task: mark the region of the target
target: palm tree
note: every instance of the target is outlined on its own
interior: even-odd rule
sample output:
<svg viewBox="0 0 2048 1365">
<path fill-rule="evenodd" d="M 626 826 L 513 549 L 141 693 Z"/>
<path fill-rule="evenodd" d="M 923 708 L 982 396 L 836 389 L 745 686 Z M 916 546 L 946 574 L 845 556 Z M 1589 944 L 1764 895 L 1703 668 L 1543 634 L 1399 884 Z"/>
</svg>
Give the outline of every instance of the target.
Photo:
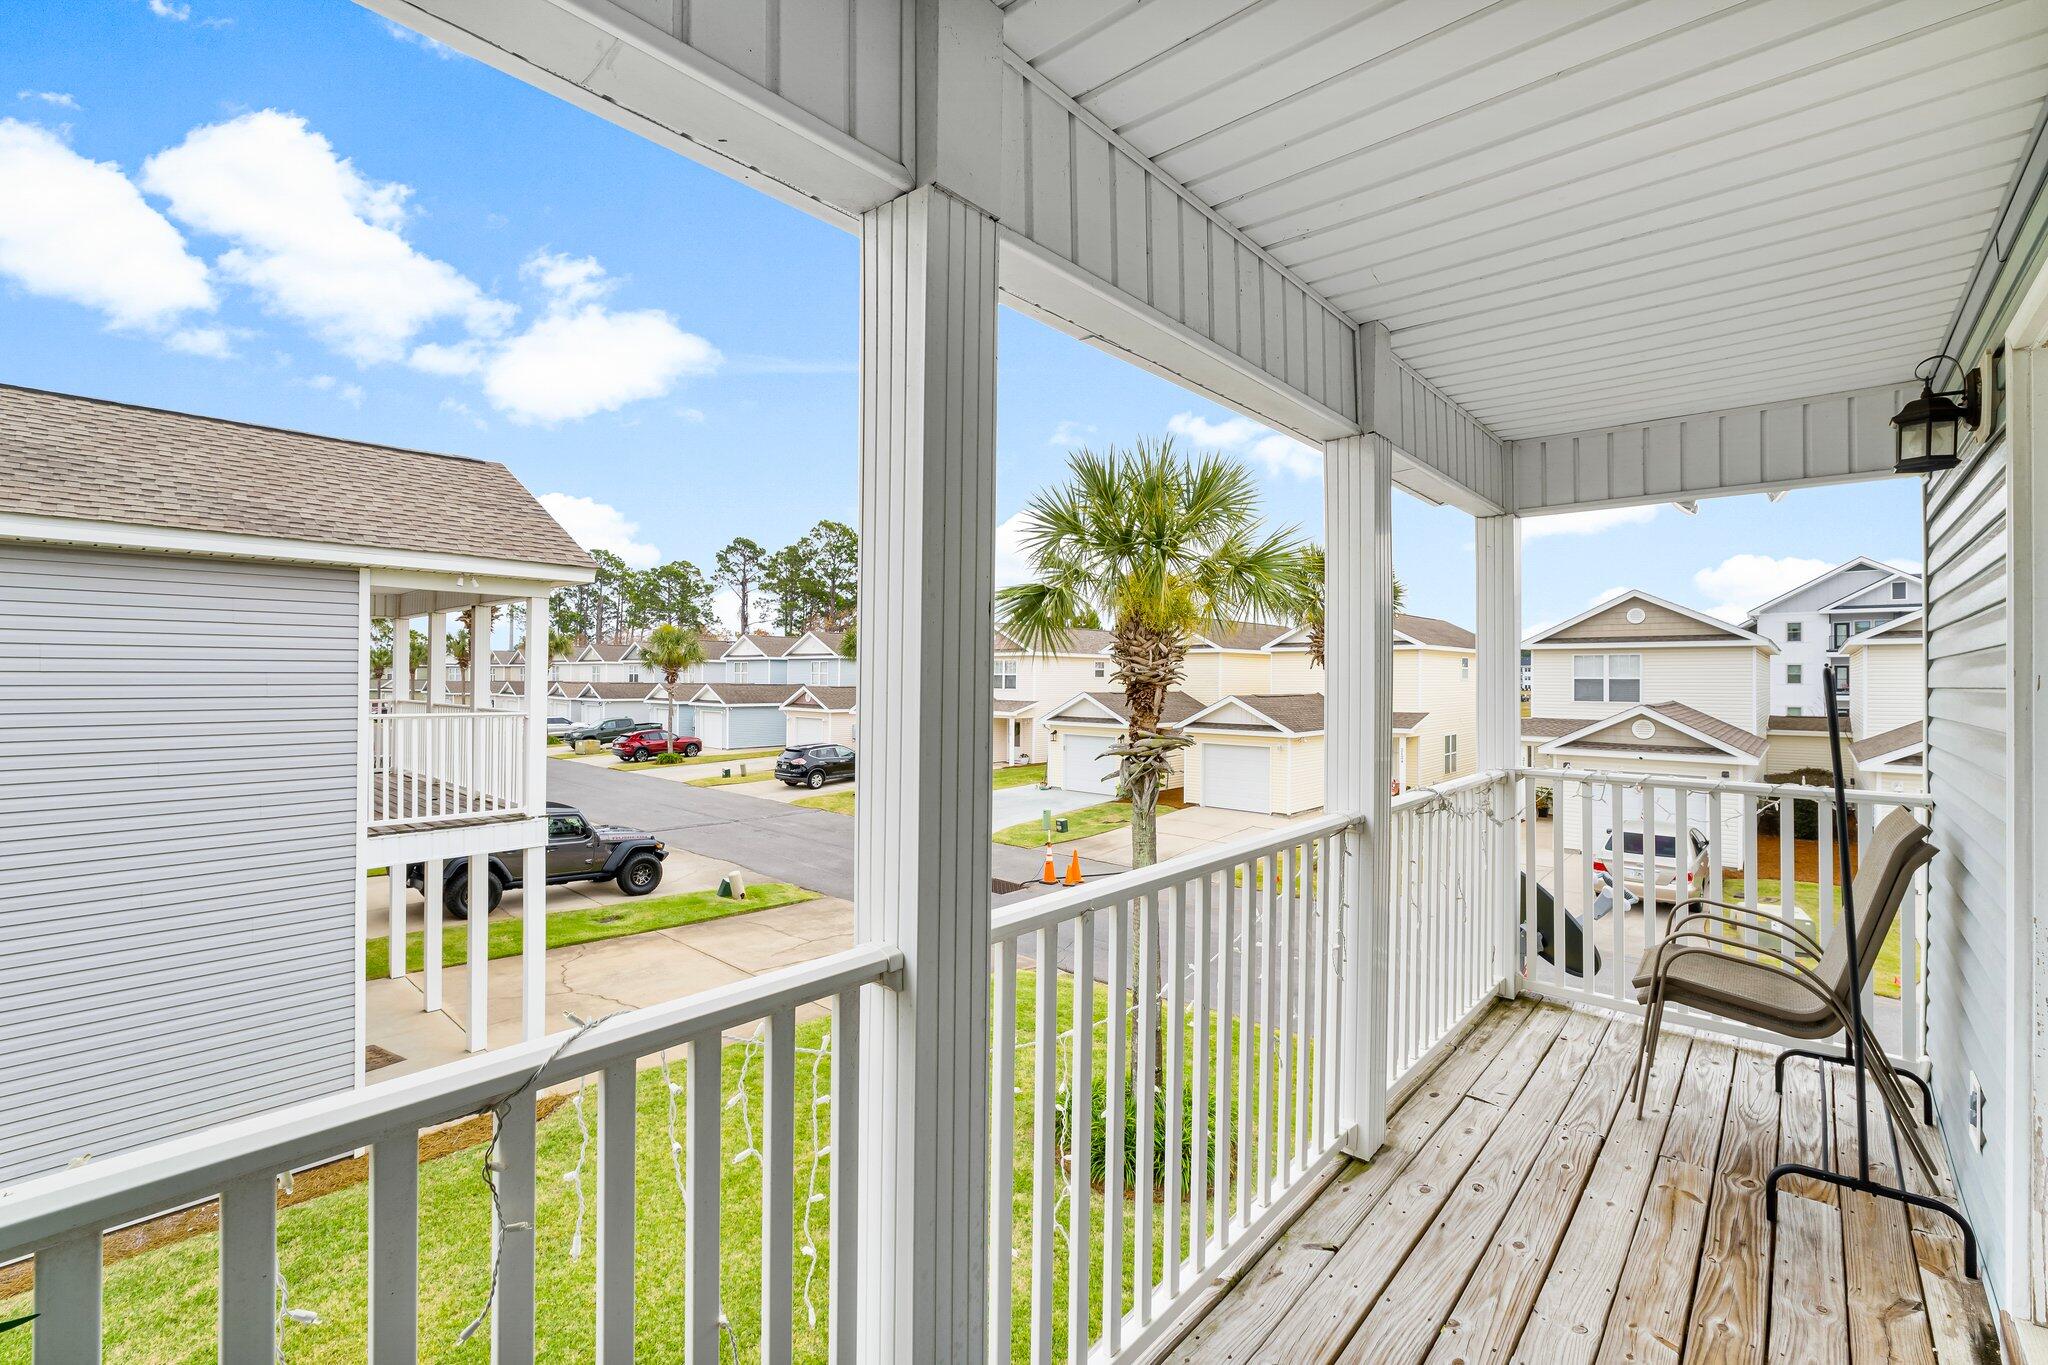
<svg viewBox="0 0 2048 1365">
<path fill-rule="evenodd" d="M 641 645 L 641 659 L 662 674 L 667 696 L 668 732 L 674 735 L 676 709 L 675 688 L 681 673 L 701 663 L 704 657 L 700 639 L 694 632 L 687 632 L 673 624 L 662 624 L 651 631 Z"/>
<path fill-rule="evenodd" d="M 1297 564 L 1295 613 L 1308 632 L 1308 652 L 1313 666 L 1320 668 L 1325 666 L 1325 619 L 1324 600 L 1326 576 L 1325 550 L 1321 545 L 1309 544 L 1302 548 Z M 1404 605 L 1404 589 L 1397 576 L 1392 583 L 1392 609 L 1398 613 Z"/>
<path fill-rule="evenodd" d="M 476 698 L 471 692 L 470 668 L 472 651 L 472 641 L 469 628 L 465 625 L 448 635 L 446 643 L 446 655 L 457 665 L 458 675 L 464 685 L 465 695 L 473 708 L 476 704 Z"/>
<path fill-rule="evenodd" d="M 1246 467 L 1216 454 L 1183 456 L 1169 440 L 1139 441 L 1131 450 L 1073 451 L 1066 484 L 1041 492 L 1024 511 L 1023 542 L 1037 581 L 1005 588 L 997 596 L 998 628 L 1031 652 L 1052 653 L 1067 645 L 1071 624 L 1093 612 L 1111 624 L 1112 676 L 1124 692 L 1128 717 L 1126 737 L 1109 751 L 1120 757 L 1118 796 L 1130 802 L 1133 866 L 1148 866 L 1157 860 L 1157 802 L 1172 751 L 1188 740 L 1161 732 L 1166 695 L 1180 683 L 1191 636 L 1238 618 L 1281 619 L 1299 605 L 1300 543 L 1292 527 L 1270 532 L 1261 523 L 1255 479 Z"/>
</svg>

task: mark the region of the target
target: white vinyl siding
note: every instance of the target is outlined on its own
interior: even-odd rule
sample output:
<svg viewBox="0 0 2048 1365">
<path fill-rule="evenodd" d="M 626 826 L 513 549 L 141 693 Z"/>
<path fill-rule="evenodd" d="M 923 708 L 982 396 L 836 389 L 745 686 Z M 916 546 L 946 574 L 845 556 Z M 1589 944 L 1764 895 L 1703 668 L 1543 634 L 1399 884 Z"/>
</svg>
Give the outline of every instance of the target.
<svg viewBox="0 0 2048 1365">
<path fill-rule="evenodd" d="M 1893 645 L 1870 644 L 1854 653 L 1855 728 L 1858 738 L 1883 732 L 1923 719 L 1926 677 L 1925 656 L 1920 639 Z"/>
<path fill-rule="evenodd" d="M 1730 724 L 1759 734 L 1757 669 L 1760 651 L 1753 647 L 1679 646 L 1642 649 L 1642 699 L 1652 702 L 1679 700 Z M 1537 648 L 1532 651 L 1532 716 L 1596 719 L 1613 713 L 1627 703 L 1574 701 L 1573 656 L 1585 650 Z"/>
<path fill-rule="evenodd" d="M 354 571 L 10 546 L 0 548 L 0 709 L 9 739 L 0 752 L 0 1129 L 0 1183 L 352 1086 L 354 1077 L 357 708 L 359 581 Z"/>
<path fill-rule="evenodd" d="M 1927 754 L 1932 842 L 1942 851 L 1929 868 L 1927 1031 L 1938 1107 L 1958 1121 L 1967 1110 L 1968 1078 L 1974 1073 L 1984 1086 L 1993 1124 L 1984 1150 L 1955 1139 L 1948 1144 L 1960 1189 L 1992 1268 L 2008 1264 L 2007 1241 L 2025 1230 L 2006 1226 L 2009 1125 L 2005 1118 L 2024 1097 L 2007 1093 L 2012 928 L 2008 921 L 2009 655 L 2007 450 L 2003 444 L 1930 481 L 1924 498 L 1927 533 Z"/>
</svg>

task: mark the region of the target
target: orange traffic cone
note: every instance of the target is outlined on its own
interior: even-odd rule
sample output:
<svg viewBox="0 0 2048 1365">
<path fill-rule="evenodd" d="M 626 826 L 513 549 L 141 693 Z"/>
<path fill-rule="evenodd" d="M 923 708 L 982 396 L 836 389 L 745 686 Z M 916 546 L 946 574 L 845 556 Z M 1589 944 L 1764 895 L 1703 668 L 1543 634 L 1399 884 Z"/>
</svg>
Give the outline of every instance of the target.
<svg viewBox="0 0 2048 1365">
<path fill-rule="evenodd" d="M 1069 866 L 1064 879 L 1064 884 L 1068 886 L 1082 885 L 1083 879 L 1077 849 L 1071 853 Z"/>
<path fill-rule="evenodd" d="M 1059 881 L 1051 843 L 1047 842 L 1044 865 L 1042 875 L 1042 883 L 1048 885 L 1056 885 Z"/>
</svg>

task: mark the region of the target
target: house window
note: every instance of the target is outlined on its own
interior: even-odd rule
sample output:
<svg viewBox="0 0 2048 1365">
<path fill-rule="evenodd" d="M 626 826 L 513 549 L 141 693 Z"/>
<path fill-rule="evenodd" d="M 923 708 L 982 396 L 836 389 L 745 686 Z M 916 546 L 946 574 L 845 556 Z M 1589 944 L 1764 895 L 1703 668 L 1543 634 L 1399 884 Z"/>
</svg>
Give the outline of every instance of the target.
<svg viewBox="0 0 2048 1365">
<path fill-rule="evenodd" d="M 743 662 L 737 662 L 732 665 L 732 682 L 748 682 L 748 665 Z"/>
<path fill-rule="evenodd" d="M 638 683 L 642 680 L 637 670 L 628 672 L 627 681 L 630 683 Z"/>
<path fill-rule="evenodd" d="M 1797 643 L 1803 640 L 1803 622 L 1792 621 L 1787 623 L 1786 630 L 1786 642 L 1791 643 Z"/>
<path fill-rule="evenodd" d="M 1574 701 L 1636 702 L 1641 698 L 1641 656 L 1636 654 L 1574 655 Z"/>
<path fill-rule="evenodd" d="M 1016 660 L 997 660 L 994 665 L 994 686 L 996 690 L 1016 690 L 1018 686 L 1018 666 Z"/>
<path fill-rule="evenodd" d="M 1460 658 L 1460 680 L 1463 681 L 1469 680 L 1471 663 L 1470 658 Z"/>
<path fill-rule="evenodd" d="M 822 661 L 818 661 L 811 664 L 811 679 L 813 683 L 822 684 L 827 683 L 829 679 L 829 663 Z"/>
<path fill-rule="evenodd" d="M 1891 595 L 1894 600 L 1904 600 L 1907 595 L 1907 585 L 1903 582 L 1896 582 L 1891 585 Z"/>
<path fill-rule="evenodd" d="M 1797 664 L 1788 664 L 1786 668 L 1786 683 L 1796 685 L 1803 683 L 1803 665 Z"/>
<path fill-rule="evenodd" d="M 1449 733 L 1444 736 L 1444 755 L 1443 768 L 1446 773 L 1455 773 L 1458 769 L 1458 737 L 1456 733 Z"/>
<path fill-rule="evenodd" d="M 1803 715 L 1803 708 L 1799 706 L 1789 706 L 1786 715 L 1797 717 Z"/>
<path fill-rule="evenodd" d="M 1093 677 L 1097 679 L 1102 679 L 1106 677 L 1106 663 L 1098 661 L 1093 666 Z"/>
</svg>

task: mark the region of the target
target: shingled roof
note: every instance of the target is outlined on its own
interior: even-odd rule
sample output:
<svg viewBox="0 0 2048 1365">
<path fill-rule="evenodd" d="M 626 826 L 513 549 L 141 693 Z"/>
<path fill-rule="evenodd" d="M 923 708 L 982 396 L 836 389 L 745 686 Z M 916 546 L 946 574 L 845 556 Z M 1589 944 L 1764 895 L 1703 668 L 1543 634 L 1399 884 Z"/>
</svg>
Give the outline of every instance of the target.
<svg viewBox="0 0 2048 1365">
<path fill-rule="evenodd" d="M 1476 636 L 1470 631 L 1444 619 L 1399 612 L 1394 613 L 1394 628 L 1420 645 L 1459 649 L 1472 649 L 1476 647 Z"/>
<path fill-rule="evenodd" d="M 592 561 L 504 465 L 457 455 L 437 454 L 0 384 L 0 513 L 286 540 L 300 543 L 492 559 L 584 570 Z M 393 517 L 393 506 L 432 513 Z"/>
<path fill-rule="evenodd" d="M 1851 746 L 1851 753 L 1858 762 L 1869 762 L 1884 755 L 1916 745 L 1924 744 L 1924 727 L 1922 722 L 1914 721 L 1894 729 L 1867 737 Z"/>
<path fill-rule="evenodd" d="M 1288 732 L 1305 734 L 1323 731 L 1325 723 L 1325 696 L 1317 693 L 1291 693 L 1287 694 L 1236 694 L 1224 698 L 1207 710 L 1213 710 L 1232 702 L 1267 718 Z M 1275 733 L 1272 725 L 1236 721 L 1218 721 L 1204 718 L 1193 723 L 1193 729 Z"/>
</svg>

